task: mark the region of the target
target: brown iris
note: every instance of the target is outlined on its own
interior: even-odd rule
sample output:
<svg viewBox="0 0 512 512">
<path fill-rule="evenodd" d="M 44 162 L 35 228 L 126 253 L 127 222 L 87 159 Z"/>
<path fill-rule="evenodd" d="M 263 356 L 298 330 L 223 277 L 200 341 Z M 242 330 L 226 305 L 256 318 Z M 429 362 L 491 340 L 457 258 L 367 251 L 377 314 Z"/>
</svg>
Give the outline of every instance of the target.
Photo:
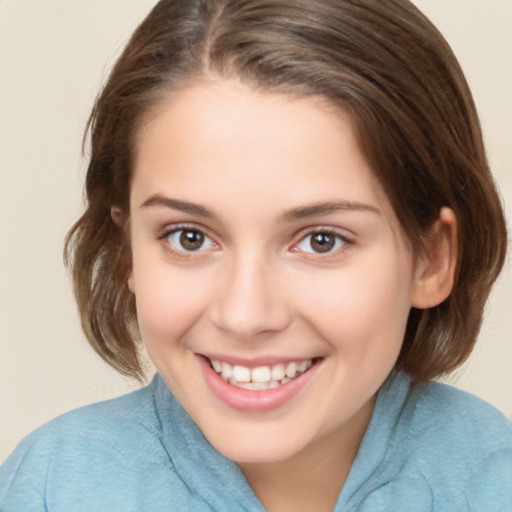
<svg viewBox="0 0 512 512">
<path fill-rule="evenodd" d="M 322 253 L 332 250 L 335 245 L 336 240 L 334 235 L 327 233 L 317 233 L 312 235 L 311 236 L 310 243 L 311 247 L 315 252 Z"/>
<path fill-rule="evenodd" d="M 183 230 L 180 236 L 180 243 L 183 248 L 188 251 L 193 251 L 197 250 L 201 248 L 204 242 L 204 234 L 198 231 L 188 230 Z"/>
</svg>

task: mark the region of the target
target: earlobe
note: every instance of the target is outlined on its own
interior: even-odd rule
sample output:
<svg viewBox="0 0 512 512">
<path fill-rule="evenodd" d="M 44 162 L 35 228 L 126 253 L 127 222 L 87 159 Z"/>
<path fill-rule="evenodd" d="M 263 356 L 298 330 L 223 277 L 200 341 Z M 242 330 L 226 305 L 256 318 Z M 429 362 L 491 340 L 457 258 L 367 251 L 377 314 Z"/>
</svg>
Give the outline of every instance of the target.
<svg viewBox="0 0 512 512">
<path fill-rule="evenodd" d="M 439 216 L 425 240 L 425 253 L 416 262 L 415 277 L 411 298 L 411 306 L 420 309 L 424 309 L 436 306 L 445 300 L 450 294 L 454 284 L 458 255 L 457 232 L 457 221 L 453 210 L 447 207 L 442 207 Z"/>
</svg>

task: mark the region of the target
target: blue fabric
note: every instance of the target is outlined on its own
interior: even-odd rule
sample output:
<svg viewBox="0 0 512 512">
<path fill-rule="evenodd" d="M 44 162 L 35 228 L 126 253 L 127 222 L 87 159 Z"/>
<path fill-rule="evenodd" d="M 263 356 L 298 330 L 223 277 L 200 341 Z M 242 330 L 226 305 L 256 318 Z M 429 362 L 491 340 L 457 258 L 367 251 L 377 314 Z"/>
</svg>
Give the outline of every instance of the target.
<svg viewBox="0 0 512 512">
<path fill-rule="evenodd" d="M 0 511 L 5 512 L 182 511 L 207 512 L 265 511 L 237 467 L 212 448 L 160 378 L 156 376 L 151 385 L 120 398 L 82 408 L 59 417 L 28 436 L 0 468 Z M 335 512 L 456 512 L 512 512 L 512 426 L 501 413 L 476 397 L 442 384 L 424 384 L 409 390 L 409 378 L 400 374 L 391 376 L 381 389 L 372 418 L 349 476 L 339 497 Z"/>
</svg>

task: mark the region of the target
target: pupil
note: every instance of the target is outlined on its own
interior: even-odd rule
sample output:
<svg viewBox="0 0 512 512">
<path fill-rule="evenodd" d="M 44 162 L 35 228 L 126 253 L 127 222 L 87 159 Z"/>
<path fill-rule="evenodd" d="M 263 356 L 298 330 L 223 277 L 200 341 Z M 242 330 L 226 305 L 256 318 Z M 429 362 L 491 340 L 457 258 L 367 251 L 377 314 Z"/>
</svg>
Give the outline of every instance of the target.
<svg viewBox="0 0 512 512">
<path fill-rule="evenodd" d="M 324 233 L 319 233 L 312 236 L 311 241 L 311 247 L 317 252 L 328 252 L 334 247 L 335 243 L 335 237 L 332 235 Z"/>
<path fill-rule="evenodd" d="M 180 242 L 183 248 L 187 250 L 191 250 L 191 251 L 199 249 L 203 244 L 204 240 L 204 236 L 202 233 L 195 231 L 183 231 L 180 237 Z"/>
</svg>

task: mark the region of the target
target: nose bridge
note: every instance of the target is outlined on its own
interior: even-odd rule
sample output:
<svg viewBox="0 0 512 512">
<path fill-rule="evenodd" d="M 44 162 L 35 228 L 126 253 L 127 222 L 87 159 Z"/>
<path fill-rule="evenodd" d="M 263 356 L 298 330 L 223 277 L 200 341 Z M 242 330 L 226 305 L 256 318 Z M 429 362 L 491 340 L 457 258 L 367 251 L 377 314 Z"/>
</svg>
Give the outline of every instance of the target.
<svg viewBox="0 0 512 512">
<path fill-rule="evenodd" d="M 255 250 L 248 249 L 235 255 L 226 263 L 213 306 L 213 320 L 219 328 L 229 333 L 234 337 L 242 339 L 249 339 L 263 333 L 277 332 L 285 328 L 290 318 L 288 305 L 278 283 L 277 268 L 278 264 Z"/>
</svg>

